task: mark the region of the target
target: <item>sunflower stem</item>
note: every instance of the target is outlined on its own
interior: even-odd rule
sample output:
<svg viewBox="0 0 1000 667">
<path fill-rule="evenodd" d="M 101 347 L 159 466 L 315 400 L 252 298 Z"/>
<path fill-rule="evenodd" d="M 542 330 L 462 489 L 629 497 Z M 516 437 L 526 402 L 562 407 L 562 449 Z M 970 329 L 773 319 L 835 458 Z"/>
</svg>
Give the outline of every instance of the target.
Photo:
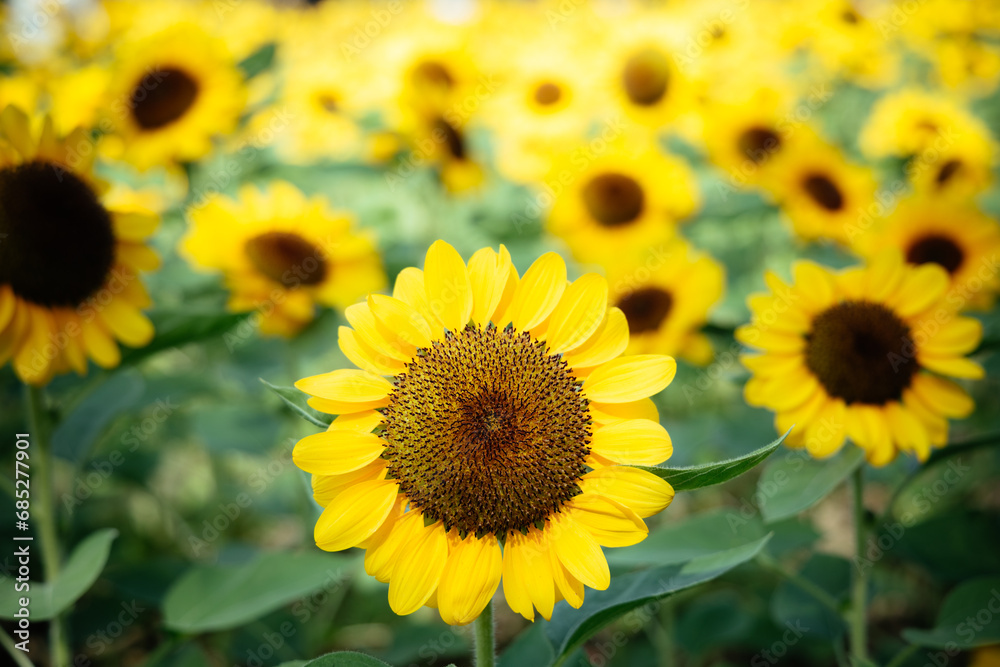
<svg viewBox="0 0 1000 667">
<path fill-rule="evenodd" d="M 850 615 L 850 637 L 852 662 L 864 664 L 868 661 L 867 646 L 867 613 L 868 569 L 863 567 L 867 537 L 866 517 L 863 496 L 863 466 L 859 466 L 855 471 L 852 478 L 853 496 L 853 515 L 856 534 L 856 554 L 852 592 L 852 605 Z"/>
<path fill-rule="evenodd" d="M 54 499 L 53 468 L 49 448 L 47 416 L 45 412 L 43 392 L 40 388 L 27 386 L 28 418 L 32 444 L 31 459 L 33 470 L 32 479 L 36 482 L 37 494 L 32 494 L 32 515 L 37 521 L 39 531 L 41 556 L 46 580 L 51 584 L 57 579 L 60 569 L 60 556 L 56 525 L 57 521 Z M 49 635 L 51 663 L 54 667 L 63 667 L 69 663 L 69 649 L 62 616 L 58 614 L 49 621 Z"/>
<path fill-rule="evenodd" d="M 29 659 L 27 658 L 25 653 L 16 648 L 12 637 L 0 627 L 0 642 L 13 659 L 14 663 L 19 667 L 33 667 Z"/>
<path fill-rule="evenodd" d="M 495 667 L 495 638 L 492 603 L 490 602 L 474 623 L 475 629 L 475 667 Z"/>
</svg>

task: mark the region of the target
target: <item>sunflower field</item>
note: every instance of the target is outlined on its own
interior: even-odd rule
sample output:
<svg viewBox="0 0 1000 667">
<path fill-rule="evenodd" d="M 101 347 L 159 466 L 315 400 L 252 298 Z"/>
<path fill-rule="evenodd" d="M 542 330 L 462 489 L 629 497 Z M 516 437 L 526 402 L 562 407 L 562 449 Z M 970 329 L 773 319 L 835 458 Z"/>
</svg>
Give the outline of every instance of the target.
<svg viewBox="0 0 1000 667">
<path fill-rule="evenodd" d="M 976 0 L 9 0 L 0 6 L 0 665 L 20 667 L 723 667 L 1000 667 L 1000 1 Z"/>
</svg>

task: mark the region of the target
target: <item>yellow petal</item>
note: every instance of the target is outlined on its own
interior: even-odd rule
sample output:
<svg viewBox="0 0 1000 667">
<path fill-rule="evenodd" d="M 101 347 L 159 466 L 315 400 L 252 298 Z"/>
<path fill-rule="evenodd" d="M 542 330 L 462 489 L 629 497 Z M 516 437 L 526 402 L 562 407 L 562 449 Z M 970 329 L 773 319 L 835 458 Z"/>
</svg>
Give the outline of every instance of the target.
<svg viewBox="0 0 1000 667">
<path fill-rule="evenodd" d="M 671 357 L 663 355 L 636 355 L 612 360 L 605 363 L 594 370 L 583 384 L 583 392 L 589 400 L 610 403 L 630 402 L 657 394 L 671 382 L 676 372 L 676 361 Z"/>
<path fill-rule="evenodd" d="M 607 310 L 606 318 L 599 329 L 582 345 L 568 353 L 565 357 L 568 365 L 573 369 L 594 367 L 616 358 L 624 352 L 628 346 L 629 338 L 629 330 L 627 320 L 623 312 L 615 306 Z"/>
<path fill-rule="evenodd" d="M 383 336 L 367 303 L 348 306 L 344 312 L 348 321 L 355 331 L 360 341 L 366 344 L 380 355 L 385 356 L 404 363 L 411 359 L 413 353 L 403 350 L 403 344 L 397 341 L 395 335 L 389 338 Z"/>
<path fill-rule="evenodd" d="M 957 418 L 964 418 L 971 414 L 975 407 L 975 403 L 962 387 L 952 381 L 923 373 L 917 373 L 912 380 L 911 388 L 923 404 L 935 412 L 948 417 Z"/>
<path fill-rule="evenodd" d="M 364 565 L 367 573 L 383 583 L 387 583 L 390 579 L 393 570 L 398 561 L 397 555 L 404 544 L 409 544 L 417 538 L 424 523 L 422 514 L 418 511 L 410 511 L 403 514 L 396 519 L 391 527 L 388 535 L 378 544 L 371 546 L 365 553 Z"/>
<path fill-rule="evenodd" d="M 931 445 L 928 431 L 916 416 L 896 402 L 891 402 L 885 406 L 884 413 L 893 439 L 900 450 L 914 453 L 920 461 L 924 461 L 930 455 Z"/>
<path fill-rule="evenodd" d="M 471 319 L 478 325 L 483 326 L 492 320 L 500 308 L 505 295 L 510 299 L 517 284 L 517 276 L 506 248 L 501 245 L 501 253 L 497 253 L 491 248 L 484 248 L 476 252 L 470 259 L 468 269 L 473 296 L 473 309 Z"/>
<path fill-rule="evenodd" d="M 598 274 L 590 273 L 579 278 L 568 287 L 551 315 L 546 335 L 552 354 L 562 354 L 578 347 L 589 339 L 598 329 L 604 321 L 607 306 L 608 292 L 607 280 Z"/>
<path fill-rule="evenodd" d="M 510 304 L 498 327 L 511 321 L 518 331 L 531 330 L 544 322 L 558 303 L 566 287 L 567 275 L 565 262 L 558 254 L 550 252 L 539 257 L 525 273 L 516 287 Z"/>
<path fill-rule="evenodd" d="M 392 297 L 378 294 L 369 294 L 367 303 L 375 318 L 377 330 L 388 342 L 398 342 L 402 350 L 412 355 L 417 348 L 430 347 L 432 331 L 426 320 L 417 310 L 405 303 Z"/>
<path fill-rule="evenodd" d="M 554 584 L 555 602 L 565 599 L 572 608 L 580 608 L 584 600 L 584 584 L 569 571 L 565 565 L 561 562 L 554 549 L 549 548 L 550 564 Z"/>
<path fill-rule="evenodd" d="M 666 430 L 659 423 L 644 419 L 633 419 L 603 425 L 594 430 L 591 446 L 593 452 L 610 460 L 620 464 L 651 465 L 659 464 L 672 455 L 672 443 Z"/>
<path fill-rule="evenodd" d="M 333 499 L 320 516 L 314 530 L 314 535 L 317 546 L 327 551 L 337 551 L 354 547 L 377 531 L 387 517 L 397 496 L 398 486 L 394 480 L 376 480 L 360 483 L 343 491 Z"/>
<path fill-rule="evenodd" d="M 543 532 L 531 526 L 527 535 L 516 532 L 509 534 L 505 543 L 503 557 L 503 577 L 504 595 L 511 609 L 530 620 L 534 620 L 534 607 L 546 620 L 550 619 L 555 601 L 555 585 L 553 580 L 548 541 Z"/>
<path fill-rule="evenodd" d="M 353 403 L 372 403 L 385 405 L 394 386 L 380 375 L 367 371 L 355 369 L 339 369 L 328 373 L 307 377 L 299 380 L 293 385 L 298 389 L 313 396 L 331 401 Z"/>
<path fill-rule="evenodd" d="M 563 514 L 554 519 L 549 536 L 553 551 L 571 575 L 585 585 L 598 590 L 604 590 L 610 585 L 610 573 L 607 562 L 599 545 L 586 528 L 577 524 L 575 520 L 567 514 Z"/>
<path fill-rule="evenodd" d="M 93 359 L 98 365 L 104 368 L 114 368 L 120 361 L 120 351 L 117 345 L 105 327 L 95 318 L 89 321 L 85 318 L 81 318 L 82 337 L 85 349 L 89 357 Z"/>
<path fill-rule="evenodd" d="M 648 419 L 654 421 L 659 421 L 659 414 L 654 402 L 647 397 L 636 401 L 624 403 L 604 403 L 590 402 L 589 408 L 593 421 L 597 423 L 605 423 L 617 421 L 624 419 Z"/>
<path fill-rule="evenodd" d="M 981 379 L 985 375 L 983 367 L 969 359 L 961 357 L 936 357 L 921 351 L 918 354 L 918 361 L 922 367 L 941 374 L 964 379 Z"/>
<path fill-rule="evenodd" d="M 920 345 L 921 349 L 926 351 L 930 356 L 941 357 L 966 354 L 976 348 L 982 336 L 982 325 L 980 321 L 972 318 L 964 317 L 955 317 L 946 323 L 939 325 L 935 322 L 929 323 L 927 327 L 936 327 L 936 332 Z M 922 327 L 917 326 L 914 336 L 918 341 L 921 337 Z"/>
<path fill-rule="evenodd" d="M 311 482 L 314 500 L 321 506 L 325 507 L 338 495 L 343 491 L 361 482 L 371 481 L 384 478 L 387 465 L 385 461 L 377 460 L 371 464 L 355 471 L 346 474 L 328 475 L 313 475 Z"/>
<path fill-rule="evenodd" d="M 590 471 L 581 478 L 580 487 L 584 494 L 598 494 L 624 505 L 643 518 L 651 516 L 663 510 L 671 503 L 674 496 L 674 490 L 668 482 L 652 473 L 632 467 L 615 465 Z"/>
<path fill-rule="evenodd" d="M 0 284 L 0 333 L 4 330 L 10 322 L 13 317 L 17 299 L 13 292 L 12 288 L 6 284 Z"/>
<path fill-rule="evenodd" d="M 587 529 L 590 534 L 602 547 L 622 547 L 634 545 L 646 538 L 648 530 L 641 518 L 633 511 L 624 505 L 606 497 L 594 494 L 582 493 L 567 503 L 569 513 L 577 524 Z"/>
<path fill-rule="evenodd" d="M 467 268 L 459 253 L 448 243 L 438 240 L 431 245 L 426 254 L 424 270 L 425 287 L 428 305 L 430 309 L 446 328 L 453 332 L 460 332 L 470 320 L 473 306 L 473 293 Z"/>
<path fill-rule="evenodd" d="M 141 347 L 149 343 L 154 334 L 153 326 L 150 320 L 137 309 L 121 299 L 114 298 L 99 311 L 101 320 L 116 337 L 127 345 L 134 347 Z"/>
<path fill-rule="evenodd" d="M 895 293 L 885 301 L 898 315 L 905 318 L 915 315 L 925 310 L 945 293 L 949 284 L 948 273 L 940 266 L 933 263 L 928 263 L 913 268 L 905 272 L 903 279 Z"/>
<path fill-rule="evenodd" d="M 333 420 L 327 430 L 352 430 L 364 433 L 369 433 L 382 422 L 383 418 L 382 414 L 374 410 L 369 411 L 346 414 L 339 416 Z"/>
<path fill-rule="evenodd" d="M 354 330 L 346 326 L 340 326 L 338 330 L 338 344 L 341 350 L 348 359 L 358 367 L 371 372 L 387 375 L 397 375 L 406 369 L 403 363 L 386 355 L 381 354 L 361 341 L 359 337 Z"/>
<path fill-rule="evenodd" d="M 399 615 L 406 615 L 412 613 L 422 607 L 436 590 L 443 574 L 448 558 L 447 536 L 443 525 L 440 521 L 430 526 L 418 528 L 414 537 L 407 543 L 400 546 L 396 557 L 398 561 L 394 567 L 391 575 L 388 599 L 393 612 Z"/>
<path fill-rule="evenodd" d="M 830 271 L 811 261 L 798 261 L 793 267 L 794 282 L 797 290 L 808 296 L 810 306 L 820 310 L 827 308 L 834 302 L 836 289 L 834 279 Z"/>
<path fill-rule="evenodd" d="M 352 430 L 337 429 L 311 435 L 300 440 L 293 449 L 293 461 L 300 469 L 314 474 L 333 475 L 343 474 L 357 470 L 376 460 L 385 449 L 385 442 L 375 435 Z"/>
<path fill-rule="evenodd" d="M 500 582 L 502 570 L 502 553 L 497 539 L 491 534 L 478 539 L 474 534 L 470 534 L 452 549 L 440 581 L 438 592 L 438 606 L 442 619 L 450 625 L 464 625 L 476 619 L 491 600 Z"/>
</svg>

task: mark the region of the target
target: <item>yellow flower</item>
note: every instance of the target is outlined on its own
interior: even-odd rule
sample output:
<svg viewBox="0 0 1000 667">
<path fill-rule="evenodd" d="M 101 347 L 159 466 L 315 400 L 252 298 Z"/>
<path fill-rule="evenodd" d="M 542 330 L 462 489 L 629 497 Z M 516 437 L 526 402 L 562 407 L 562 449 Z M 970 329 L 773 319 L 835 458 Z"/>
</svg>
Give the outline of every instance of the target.
<svg viewBox="0 0 1000 667">
<path fill-rule="evenodd" d="M 242 187 L 236 200 L 220 195 L 213 195 L 187 213 L 192 227 L 180 246 L 193 264 L 204 269 L 222 272 L 231 293 L 228 306 L 234 313 L 256 310 L 261 314 L 260 329 L 263 333 L 292 336 L 313 319 L 315 304 L 345 308 L 367 293 L 384 287 L 386 280 L 374 242 L 369 236 L 352 230 L 352 220 L 346 214 L 330 211 L 324 199 L 317 197 L 308 199 L 292 185 L 281 181 L 271 183 L 264 192 L 250 185 Z"/>
<path fill-rule="evenodd" d="M 777 201 L 797 234 L 807 240 L 826 238 L 846 243 L 864 225 L 863 214 L 874 201 L 876 182 L 870 169 L 848 162 L 840 151 L 827 143 L 818 140 L 797 142 L 794 150 L 783 150 L 773 166 L 773 178 L 763 184 Z"/>
<path fill-rule="evenodd" d="M 148 294 L 139 279 L 139 272 L 155 269 L 160 260 L 144 243 L 158 225 L 158 217 L 145 207 L 111 202 L 105 184 L 94 177 L 92 165 L 94 151 L 89 132 L 79 129 L 60 139 L 49 117 L 32 122 L 21 109 L 9 105 L 0 116 L 0 364 L 12 359 L 14 370 L 23 381 L 37 386 L 47 383 L 53 374 L 72 370 L 84 375 L 88 357 L 104 368 L 114 367 L 121 361 L 117 340 L 135 348 L 147 344 L 153 335 L 153 326 L 140 310 L 150 305 Z"/>
<path fill-rule="evenodd" d="M 874 106 L 859 138 L 861 149 L 870 157 L 897 156 L 905 157 L 918 156 L 929 150 L 946 151 L 958 145 L 979 144 L 989 149 L 989 156 L 995 152 L 995 143 L 986 125 L 972 114 L 953 96 L 940 92 L 908 88 L 882 97 Z"/>
<path fill-rule="evenodd" d="M 836 453 L 847 438 L 862 448 L 872 465 L 886 465 L 902 450 L 925 460 L 933 447 L 946 445 L 949 419 L 968 416 L 975 404 L 960 386 L 942 376 L 975 379 L 983 377 L 983 368 L 963 356 L 977 346 L 983 329 L 977 320 L 959 316 L 948 294 L 948 273 L 932 263 L 916 267 L 906 266 L 898 252 L 881 253 L 868 265 L 835 273 L 812 262 L 798 262 L 793 268 L 794 284 L 788 285 L 770 272 L 764 276 L 771 292 L 751 296 L 748 301 L 753 315 L 752 323 L 737 330 L 738 341 L 765 351 L 760 355 L 742 357 L 743 364 L 754 373 L 744 389 L 747 403 L 776 411 L 776 428 L 782 432 L 797 424 L 786 443 L 806 448 L 813 457 L 824 458 Z"/>
<path fill-rule="evenodd" d="M 104 119 L 114 134 L 104 144 L 109 156 L 126 160 L 140 169 L 198 159 L 212 150 L 212 137 L 233 131 L 243 108 L 246 95 L 241 74 L 225 44 L 192 23 L 179 23 L 160 32 L 125 42 L 118 48 Z"/>
<path fill-rule="evenodd" d="M 849 0 L 822 0 L 817 3 L 801 3 L 798 10 L 804 13 L 803 22 L 799 29 L 805 32 L 809 49 L 824 72 L 813 74 L 812 79 L 830 79 L 839 77 L 868 88 L 881 88 L 892 83 L 897 78 L 902 58 L 900 53 L 891 40 L 886 39 L 878 21 L 858 10 L 857 5 Z"/>
<path fill-rule="evenodd" d="M 621 253 L 666 239 L 675 233 L 676 224 L 690 216 L 700 206 L 700 196 L 693 173 L 684 161 L 647 146 L 634 147 L 619 141 L 607 146 L 603 152 L 594 151 L 591 144 L 585 144 L 560 156 L 543 184 L 543 192 L 536 197 L 540 201 L 555 197 L 547 219 L 550 231 L 563 239 L 578 259 L 584 262 L 601 262 Z"/>
<path fill-rule="evenodd" d="M 620 258 L 608 267 L 608 280 L 610 287 L 610 302 L 625 314 L 630 334 L 630 341 L 627 352 L 631 354 L 658 353 L 681 356 L 692 363 L 702 365 L 710 363 L 713 353 L 710 341 L 698 331 L 706 321 L 709 310 L 722 298 L 726 276 L 723 266 L 706 254 L 695 251 L 686 241 L 677 237 L 657 246 L 649 246 L 627 258 Z"/>
<path fill-rule="evenodd" d="M 873 257 L 889 248 L 900 250 L 908 262 L 915 265 L 934 263 L 944 268 L 950 276 L 950 293 L 960 304 L 960 308 L 990 309 L 1000 286 L 1000 277 L 997 273 L 993 259 L 1000 253 L 1000 225 L 967 202 L 963 203 L 935 198 L 915 197 L 902 202 L 883 224 L 859 236 L 854 247 L 862 256 Z"/>
<path fill-rule="evenodd" d="M 674 497 L 671 486 L 656 476 L 628 465 L 658 463 L 671 455 L 672 444 L 649 397 L 668 385 L 677 370 L 673 358 L 655 355 L 620 357 L 629 340 L 620 311 L 607 307 L 607 282 L 594 273 L 567 284 L 565 262 L 554 252 L 541 256 L 520 279 L 505 248 L 478 250 L 466 264 L 452 246 L 438 240 L 429 248 L 423 271 L 410 267 L 399 273 L 392 296 L 374 295 L 345 311 L 351 326 L 340 328 L 340 349 L 362 370 L 338 370 L 297 381 L 313 408 L 339 416 L 325 432 L 306 437 L 294 447 L 293 461 L 312 475 L 315 498 L 325 509 L 315 527 L 315 541 L 325 551 L 364 547 L 366 572 L 389 584 L 389 604 L 397 614 L 410 614 L 424 605 L 435 606 L 448 624 L 466 624 L 478 617 L 503 579 L 504 596 L 513 610 L 532 620 L 535 607 L 546 619 L 561 598 L 576 608 L 583 603 L 584 586 L 606 590 L 611 576 L 601 547 L 628 546 L 644 539 L 648 531 L 642 519 L 664 509 Z"/>
</svg>

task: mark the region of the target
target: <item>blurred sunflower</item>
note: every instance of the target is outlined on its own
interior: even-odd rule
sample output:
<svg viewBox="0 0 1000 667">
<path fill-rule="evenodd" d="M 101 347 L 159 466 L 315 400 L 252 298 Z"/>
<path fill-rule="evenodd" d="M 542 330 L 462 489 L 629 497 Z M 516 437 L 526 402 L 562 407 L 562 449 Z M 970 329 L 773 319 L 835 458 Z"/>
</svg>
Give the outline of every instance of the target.
<svg viewBox="0 0 1000 667">
<path fill-rule="evenodd" d="M 266 334 L 293 336 L 314 318 L 315 304 L 345 308 L 367 293 L 385 287 L 386 279 L 375 244 L 367 234 L 353 231 L 351 217 L 331 210 L 322 198 L 307 198 L 291 184 L 273 181 L 264 192 L 250 185 L 242 187 L 236 200 L 220 195 L 214 195 L 187 213 L 192 227 L 180 246 L 194 266 L 223 272 L 230 295 L 227 307 L 234 312 L 257 310 L 261 314 L 260 330 Z"/>
<path fill-rule="evenodd" d="M 934 198 L 915 197 L 902 202 L 883 224 L 859 236 L 854 247 L 862 256 L 873 257 L 888 248 L 900 250 L 911 265 L 934 263 L 945 269 L 950 276 L 952 297 L 961 301 L 961 308 L 989 309 L 1000 287 L 1000 277 L 995 270 L 994 259 L 1000 252 L 1000 225 L 977 209 L 969 202 L 962 203 Z"/>
<path fill-rule="evenodd" d="M 564 260 L 552 252 L 540 257 L 520 279 L 505 248 L 479 250 L 466 264 L 452 246 L 438 240 L 428 250 L 424 270 L 406 268 L 398 275 L 393 296 L 370 295 L 367 302 L 346 309 L 351 328 L 340 328 L 340 349 L 363 370 L 339 370 L 297 381 L 315 409 L 339 416 L 327 431 L 302 439 L 292 455 L 298 467 L 314 474 L 315 497 L 326 508 L 315 526 L 315 542 L 327 551 L 364 547 L 366 571 L 389 585 L 389 604 L 397 614 L 410 614 L 424 605 L 435 606 L 448 624 L 466 624 L 478 617 L 503 579 L 505 597 L 513 610 L 532 620 L 535 607 L 547 619 L 560 598 L 579 608 L 587 586 L 603 591 L 611 578 L 601 546 L 631 546 L 648 535 L 643 519 L 667 507 L 674 492 L 664 480 L 626 464 L 653 464 L 670 456 L 673 447 L 649 397 L 668 385 L 677 370 L 673 358 L 656 355 L 620 357 L 629 340 L 617 310 L 607 308 L 607 282 L 594 273 L 567 284 Z"/>
<path fill-rule="evenodd" d="M 937 265 L 907 266 L 898 252 L 882 253 L 869 264 L 835 273 L 812 262 L 799 262 L 793 267 L 794 283 L 789 286 L 772 273 L 764 275 L 772 293 L 753 295 L 748 300 L 753 316 L 752 323 L 736 330 L 737 340 L 765 353 L 741 358 L 753 375 L 744 388 L 747 403 L 776 411 L 776 428 L 782 433 L 795 424 L 799 425 L 786 442 L 792 446 L 805 446 L 812 456 L 823 459 L 836 453 L 847 438 L 864 449 L 869 462 L 880 467 L 892 461 L 899 452 L 909 452 L 923 462 L 933 447 L 946 445 L 949 419 L 967 416 L 975 405 L 959 385 L 939 375 L 975 379 L 983 377 L 983 368 L 963 356 L 977 346 L 983 329 L 977 320 L 959 316 L 948 294 L 948 274 Z"/>
<path fill-rule="evenodd" d="M 774 165 L 774 179 L 765 183 L 765 187 L 776 199 L 798 235 L 807 240 L 826 238 L 846 243 L 859 224 L 859 218 L 874 200 L 876 182 L 871 170 L 848 162 L 839 150 L 821 141 L 796 143 L 796 150 L 782 150 L 780 164 Z"/>
<path fill-rule="evenodd" d="M 971 155 L 978 155 L 988 146 L 988 156 L 995 153 L 995 143 L 986 125 L 967 110 L 961 102 L 951 95 L 914 88 L 908 88 L 884 96 L 875 104 L 860 134 L 859 143 L 863 152 L 870 157 L 898 156 L 903 157 L 919 156 L 929 150 L 967 152 Z"/>
<path fill-rule="evenodd" d="M 108 186 L 93 175 L 93 152 L 89 132 L 79 129 L 60 139 L 50 118 L 30 120 L 20 108 L 9 106 L 0 113 L 0 364 L 12 359 L 15 372 L 26 384 L 43 385 L 55 374 L 72 369 L 81 375 L 86 372 L 88 357 L 104 368 L 115 367 L 121 360 L 117 340 L 135 348 L 149 343 L 154 327 L 140 310 L 150 305 L 150 299 L 139 278 L 139 272 L 155 269 L 160 260 L 144 243 L 158 226 L 158 218 L 143 206 L 113 205 L 106 195 Z"/>
<path fill-rule="evenodd" d="M 244 107 L 246 93 L 241 74 L 224 43 L 193 23 L 178 23 L 157 33 L 125 42 L 118 48 L 104 116 L 113 134 L 102 145 L 110 157 L 126 160 L 140 169 L 198 159 L 212 150 L 212 137 L 232 132 Z"/>
<path fill-rule="evenodd" d="M 709 310 L 723 296 L 725 273 L 723 266 L 706 254 L 695 251 L 686 241 L 677 237 L 657 247 L 647 246 L 641 255 L 620 258 L 608 266 L 609 299 L 623 313 L 630 333 L 629 354 L 655 353 L 678 355 L 695 364 L 704 365 L 711 361 L 713 352 L 710 342 L 699 330 L 706 321 Z"/>
<path fill-rule="evenodd" d="M 557 193 L 548 218 L 548 229 L 565 241 L 577 259 L 584 262 L 599 262 L 624 252 L 669 238 L 675 233 L 675 226 L 693 213 L 701 203 L 694 174 L 684 161 L 646 146 L 634 150 L 621 142 L 617 142 L 598 155 L 584 145 L 562 155 L 554 161 L 551 173 L 545 180 L 546 190 Z"/>
</svg>

